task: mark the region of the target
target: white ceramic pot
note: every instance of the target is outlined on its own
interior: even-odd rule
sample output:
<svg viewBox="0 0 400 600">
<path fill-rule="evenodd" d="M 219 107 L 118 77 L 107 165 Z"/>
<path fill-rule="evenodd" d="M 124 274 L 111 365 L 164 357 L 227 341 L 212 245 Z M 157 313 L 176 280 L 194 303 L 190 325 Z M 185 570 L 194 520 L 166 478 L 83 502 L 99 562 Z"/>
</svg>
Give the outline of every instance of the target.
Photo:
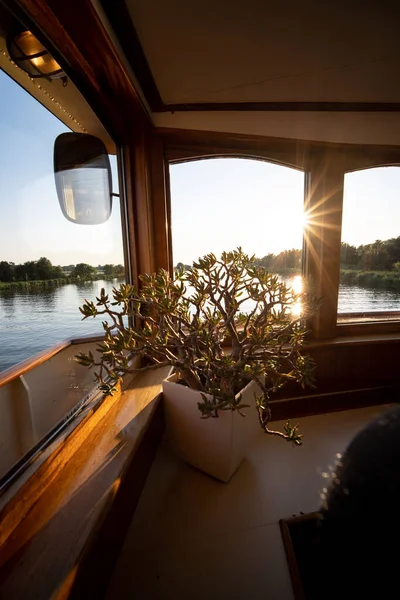
<svg viewBox="0 0 400 600">
<path fill-rule="evenodd" d="M 247 452 L 252 441 L 261 430 L 255 405 L 254 394 L 260 394 L 261 390 L 255 382 L 250 382 L 242 391 L 242 402 L 250 407 L 243 410 L 246 416 L 242 416 L 236 411 L 219 411 L 219 417 L 203 419 L 197 405 L 201 400 L 200 392 L 190 389 L 186 386 L 175 383 L 175 374 L 163 381 L 163 394 L 167 429 L 172 443 L 179 456 L 191 465 L 227 483 L 241 463 Z"/>
</svg>

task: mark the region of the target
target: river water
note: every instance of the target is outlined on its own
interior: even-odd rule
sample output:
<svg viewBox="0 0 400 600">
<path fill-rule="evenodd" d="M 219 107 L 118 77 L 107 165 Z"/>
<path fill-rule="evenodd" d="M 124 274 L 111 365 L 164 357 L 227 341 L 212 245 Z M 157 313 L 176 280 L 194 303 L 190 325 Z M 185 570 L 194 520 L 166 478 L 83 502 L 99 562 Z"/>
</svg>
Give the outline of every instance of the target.
<svg viewBox="0 0 400 600">
<path fill-rule="evenodd" d="M 78 309 L 83 303 L 85 299 L 94 300 L 103 286 L 109 293 L 118 281 L 100 281 L 65 285 L 38 291 L 27 292 L 19 290 L 0 291 L 0 372 L 63 340 L 90 335 L 101 334 L 103 330 L 100 318 L 88 318 L 82 322 L 82 316 Z"/>
<path fill-rule="evenodd" d="M 93 300 L 103 286 L 109 293 L 118 281 L 107 281 L 86 282 L 78 285 L 72 284 L 34 292 L 14 291 L 0 291 L 0 372 L 65 339 L 102 333 L 101 318 L 82 320 L 78 307 L 82 305 L 85 298 Z M 380 290 L 374 290 L 353 286 L 341 286 L 339 296 L 339 313 L 390 311 L 400 310 L 400 293 Z"/>
</svg>

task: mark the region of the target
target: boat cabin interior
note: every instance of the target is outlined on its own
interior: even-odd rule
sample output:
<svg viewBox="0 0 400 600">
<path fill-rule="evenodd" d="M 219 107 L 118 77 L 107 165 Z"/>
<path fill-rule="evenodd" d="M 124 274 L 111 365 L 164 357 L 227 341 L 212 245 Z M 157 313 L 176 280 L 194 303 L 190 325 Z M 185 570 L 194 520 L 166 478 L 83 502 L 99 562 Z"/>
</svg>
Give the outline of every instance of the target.
<svg viewBox="0 0 400 600">
<path fill-rule="evenodd" d="M 372 4 L 357 0 L 285 2 L 206 0 L 201 2 L 146 0 L 0 0 L 0 69 L 76 134 L 95 136 L 110 156 L 116 156 L 126 283 L 138 284 L 140 275 L 162 269 L 174 273 L 174 235 L 179 226 L 174 210 L 173 170 L 217 159 L 249 159 L 301 172 L 306 220 L 302 244 L 302 274 L 312 279 L 315 292 L 323 301 L 319 311 L 308 321 L 307 352 L 316 362 L 316 386 L 310 390 L 288 385 L 270 401 L 274 425 L 283 425 L 288 418 L 299 422 L 305 436 L 299 449 L 261 433 L 229 483 L 222 483 L 184 463 L 173 451 L 165 427 L 161 383 L 170 372 L 167 367 L 127 376 L 112 396 L 103 396 L 89 373 L 72 360 L 78 351 L 95 349 L 98 338 L 78 335 L 0 373 L 0 596 L 8 599 L 115 598 L 165 599 L 170 598 L 292 599 L 305 597 L 291 558 L 286 556 L 279 520 L 318 511 L 338 460 L 355 434 L 396 400 L 399 382 L 400 310 L 340 309 L 339 296 L 347 183 L 351 175 L 400 166 L 400 4 L 387 0 Z M 207 224 L 200 234 L 212 251 L 213 237 L 228 226 L 221 212 L 217 219 L 205 201 L 190 201 L 196 178 L 188 175 L 186 210 L 194 232 L 202 221 Z M 396 217 L 377 193 L 374 205 L 355 200 L 350 226 L 356 231 L 367 220 L 392 222 Z M 265 239 L 287 227 L 286 217 L 277 220 L 267 212 L 255 231 Z M 239 227 L 251 230 L 259 219 L 247 201 L 244 188 Z M 22 37 L 27 33 L 40 46 L 32 59 Z"/>
</svg>

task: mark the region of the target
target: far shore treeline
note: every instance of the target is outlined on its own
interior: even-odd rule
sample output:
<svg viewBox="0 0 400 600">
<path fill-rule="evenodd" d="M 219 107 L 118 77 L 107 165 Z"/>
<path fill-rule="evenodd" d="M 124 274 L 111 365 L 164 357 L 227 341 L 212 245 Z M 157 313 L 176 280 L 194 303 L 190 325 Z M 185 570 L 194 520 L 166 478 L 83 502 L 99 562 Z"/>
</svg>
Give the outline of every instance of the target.
<svg viewBox="0 0 400 600">
<path fill-rule="evenodd" d="M 342 242 L 341 246 L 340 277 L 341 283 L 345 285 L 357 285 L 361 287 L 366 287 L 400 292 L 400 236 L 383 241 L 377 239 L 374 243 L 357 246 Z M 301 274 L 301 265 L 302 251 L 297 249 L 284 250 L 278 254 L 270 253 L 261 258 L 255 258 L 255 264 L 263 267 L 270 272 L 286 276 Z M 191 267 L 179 262 L 175 268 L 187 269 Z"/>
<path fill-rule="evenodd" d="M 47 287 L 53 285 L 60 285 L 68 283 L 75 283 L 83 281 L 92 281 L 101 279 L 124 278 L 124 269 L 123 265 L 106 264 L 95 267 L 85 263 L 80 263 L 75 265 L 61 266 L 56 266 L 52 265 L 51 261 L 44 256 L 35 261 L 28 261 L 22 264 L 16 264 L 12 262 L 0 261 L 0 289 L 11 288 L 30 288 Z"/>
<path fill-rule="evenodd" d="M 340 280 L 342 284 L 396 291 L 400 292 L 400 236 L 383 241 L 378 240 L 370 244 L 355 246 L 345 243 L 341 245 Z M 124 278 L 124 265 L 105 264 L 94 267 L 86 263 L 64 266 L 54 266 L 49 259 L 42 257 L 35 261 L 28 261 L 22 264 L 16 264 L 12 262 L 0 261 L 0 289 L 58 285 L 103 279 Z M 301 274 L 302 251 L 298 249 L 284 250 L 278 254 L 269 253 L 262 257 L 255 259 L 255 264 L 263 267 L 270 272 L 286 276 Z M 190 266 L 179 262 L 174 269 L 190 269 Z"/>
</svg>

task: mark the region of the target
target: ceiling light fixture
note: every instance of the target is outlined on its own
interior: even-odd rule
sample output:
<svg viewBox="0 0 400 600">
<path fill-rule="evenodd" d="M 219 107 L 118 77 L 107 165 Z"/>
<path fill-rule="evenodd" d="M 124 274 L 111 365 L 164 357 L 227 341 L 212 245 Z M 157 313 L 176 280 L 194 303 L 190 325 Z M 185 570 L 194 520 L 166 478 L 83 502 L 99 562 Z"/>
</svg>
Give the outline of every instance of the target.
<svg viewBox="0 0 400 600">
<path fill-rule="evenodd" d="M 16 32 L 7 38 L 7 49 L 11 59 L 24 71 L 32 78 L 62 79 L 64 86 L 67 82 L 67 78 L 61 67 L 57 62 L 34 35 L 28 30 Z"/>
</svg>

